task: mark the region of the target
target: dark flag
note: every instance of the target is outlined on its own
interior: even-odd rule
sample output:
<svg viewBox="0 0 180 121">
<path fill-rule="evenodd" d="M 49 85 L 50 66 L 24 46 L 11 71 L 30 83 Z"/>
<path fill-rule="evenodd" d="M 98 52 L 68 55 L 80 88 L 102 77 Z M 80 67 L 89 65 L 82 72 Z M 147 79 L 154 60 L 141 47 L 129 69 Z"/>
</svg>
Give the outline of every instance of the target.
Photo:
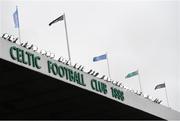
<svg viewBox="0 0 180 121">
<path fill-rule="evenodd" d="M 159 84 L 155 86 L 155 91 L 156 89 L 165 88 L 165 83 L 161 83 L 163 84 Z"/>
<path fill-rule="evenodd" d="M 55 23 L 59 21 L 65 20 L 64 19 L 64 15 L 61 15 L 61 16 L 49 23 L 49 27 L 50 26 Z"/>
</svg>

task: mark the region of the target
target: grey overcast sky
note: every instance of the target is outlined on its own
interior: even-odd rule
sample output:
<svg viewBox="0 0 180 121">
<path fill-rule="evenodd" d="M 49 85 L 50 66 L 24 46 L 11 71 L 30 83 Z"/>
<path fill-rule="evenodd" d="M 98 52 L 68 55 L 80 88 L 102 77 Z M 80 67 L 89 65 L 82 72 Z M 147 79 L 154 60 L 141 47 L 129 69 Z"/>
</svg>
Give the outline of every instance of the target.
<svg viewBox="0 0 180 121">
<path fill-rule="evenodd" d="M 87 0 L 83 1 L 77 0 L 68 1 L 52 0 L 0 0 L 0 31 L 1 35 L 6 32 L 13 35 L 18 36 L 18 30 L 14 26 L 12 14 L 15 12 L 16 5 L 18 6 L 20 23 L 21 38 L 23 42 L 28 41 L 36 45 L 41 49 L 44 49 L 56 53 L 56 58 L 62 56 L 68 59 L 64 25 L 63 21 L 56 23 L 50 27 L 48 26 L 49 22 L 63 14 L 65 12 L 66 17 L 72 63 L 78 63 L 85 66 L 86 69 L 93 69 L 102 74 L 108 75 L 107 70 L 107 64 L 105 60 L 97 62 L 92 61 L 93 57 L 103 54 L 107 52 L 110 66 L 111 76 L 113 80 L 121 81 L 126 86 L 135 90 L 139 90 L 138 76 L 125 80 L 125 77 L 128 73 L 139 69 L 141 83 L 143 92 L 155 98 L 157 97 L 163 100 L 162 104 L 167 106 L 167 102 L 165 93 L 165 89 L 154 90 L 154 87 L 158 84 L 166 82 L 167 91 L 170 107 L 176 110 L 180 111 L 180 66 L 179 62 L 180 58 L 180 35 L 179 31 L 180 27 L 179 21 L 180 17 L 180 2 L 175 0 L 174 1 L 166 0 L 113 0 L 105 0 L 93 1 Z"/>
</svg>

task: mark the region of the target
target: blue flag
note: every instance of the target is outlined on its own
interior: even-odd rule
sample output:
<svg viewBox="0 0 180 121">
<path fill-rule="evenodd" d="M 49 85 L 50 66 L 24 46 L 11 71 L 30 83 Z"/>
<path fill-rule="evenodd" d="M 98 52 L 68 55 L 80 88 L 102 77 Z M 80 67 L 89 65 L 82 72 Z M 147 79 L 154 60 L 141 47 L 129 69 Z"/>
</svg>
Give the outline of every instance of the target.
<svg viewBox="0 0 180 121">
<path fill-rule="evenodd" d="M 16 6 L 16 10 L 13 14 L 13 17 L 15 28 L 19 28 L 19 23 L 18 10 Z"/>
<path fill-rule="evenodd" d="M 93 58 L 93 62 L 99 61 L 102 60 L 107 59 L 107 54 L 104 54 Z"/>
</svg>

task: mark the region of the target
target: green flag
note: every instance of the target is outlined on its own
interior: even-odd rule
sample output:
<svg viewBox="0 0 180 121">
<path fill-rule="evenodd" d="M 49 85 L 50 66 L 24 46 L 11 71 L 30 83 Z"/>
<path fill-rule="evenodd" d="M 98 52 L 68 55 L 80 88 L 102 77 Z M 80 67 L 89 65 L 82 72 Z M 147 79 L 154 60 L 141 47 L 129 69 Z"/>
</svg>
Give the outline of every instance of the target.
<svg viewBox="0 0 180 121">
<path fill-rule="evenodd" d="M 137 70 L 133 72 L 132 72 L 125 76 L 127 77 L 124 78 L 128 78 L 138 75 L 138 70 Z"/>
</svg>

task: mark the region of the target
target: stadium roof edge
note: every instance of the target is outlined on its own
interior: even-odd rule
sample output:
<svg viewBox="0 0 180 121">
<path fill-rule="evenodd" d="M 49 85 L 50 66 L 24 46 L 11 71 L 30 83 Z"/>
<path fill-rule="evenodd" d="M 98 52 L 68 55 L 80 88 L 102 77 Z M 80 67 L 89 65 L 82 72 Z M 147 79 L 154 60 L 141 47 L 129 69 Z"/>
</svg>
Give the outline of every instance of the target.
<svg viewBox="0 0 180 121">
<path fill-rule="evenodd" d="M 41 73 L 51 77 L 65 82 L 84 89 L 106 97 L 124 104 L 141 110 L 145 112 L 149 113 L 167 120 L 175 120 L 180 119 L 180 113 L 168 107 L 153 102 L 147 99 L 142 96 L 139 96 L 134 93 L 127 90 L 121 87 L 116 86 L 111 83 L 104 81 L 103 80 L 76 69 L 72 67 L 42 55 L 41 54 L 25 48 L 15 43 L 13 43 L 4 39 L 5 38 L 0 38 L 0 58 L 10 62 Z M 53 70 L 49 70 L 49 66 L 53 67 L 54 66 L 57 65 L 71 70 L 78 73 L 83 76 L 81 81 L 83 80 L 85 84 L 85 85 L 78 83 L 74 83 L 73 81 L 69 81 L 66 77 L 60 77 L 53 73 Z M 101 92 L 96 89 L 92 88 L 93 83 L 97 83 L 95 81 L 93 82 L 92 80 L 96 80 L 96 81 L 106 85 L 107 87 L 107 92 Z M 23 62 L 23 57 L 26 52 L 30 54 L 27 54 L 27 56 L 26 61 L 27 61 L 29 57 L 31 54 L 35 57 L 37 57 L 37 62 L 34 66 L 27 63 L 29 62 Z M 115 89 L 119 91 L 124 94 L 123 95 L 124 99 L 122 99 L 122 95 L 118 98 L 112 96 L 111 91 L 112 93 L 112 89 Z M 21 57 L 13 57 L 17 55 L 18 51 Z M 52 62 L 50 64 L 52 65 L 48 65 L 48 62 Z"/>
</svg>

